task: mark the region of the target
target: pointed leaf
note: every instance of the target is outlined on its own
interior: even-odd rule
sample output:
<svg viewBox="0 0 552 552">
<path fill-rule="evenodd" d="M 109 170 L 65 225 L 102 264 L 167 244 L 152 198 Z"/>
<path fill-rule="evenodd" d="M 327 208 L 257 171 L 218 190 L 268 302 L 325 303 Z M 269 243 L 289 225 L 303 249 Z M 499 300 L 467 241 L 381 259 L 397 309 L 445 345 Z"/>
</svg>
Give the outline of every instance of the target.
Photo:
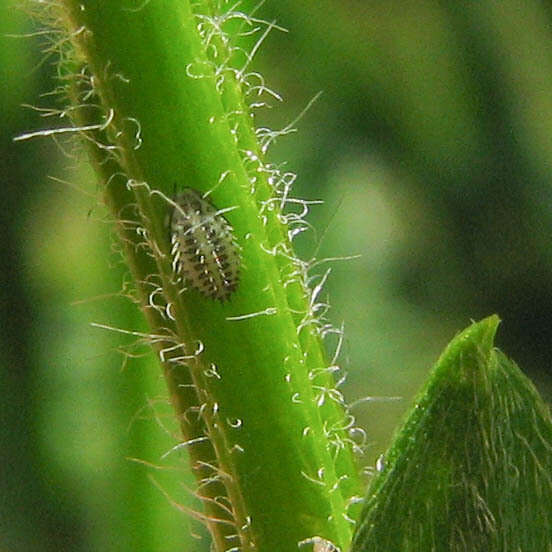
<svg viewBox="0 0 552 552">
<path fill-rule="evenodd" d="M 492 316 L 473 324 L 453 339 L 435 366 L 428 382 L 416 401 L 403 427 L 398 433 L 380 471 L 372 482 L 354 541 L 353 552 L 402 551 L 552 551 L 552 423 L 549 411 L 532 384 L 516 365 L 492 346 L 499 319 Z"/>
</svg>

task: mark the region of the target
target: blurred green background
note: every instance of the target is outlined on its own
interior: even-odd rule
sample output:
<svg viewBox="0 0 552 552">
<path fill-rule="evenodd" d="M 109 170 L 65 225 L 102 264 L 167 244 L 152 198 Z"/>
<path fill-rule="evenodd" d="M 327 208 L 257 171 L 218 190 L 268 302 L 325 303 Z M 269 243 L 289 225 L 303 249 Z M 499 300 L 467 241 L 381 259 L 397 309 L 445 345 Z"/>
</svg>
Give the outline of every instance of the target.
<svg viewBox="0 0 552 552">
<path fill-rule="evenodd" d="M 320 90 L 324 93 L 297 124 L 298 133 L 280 138 L 270 152 L 271 160 L 298 174 L 294 195 L 326 202 L 312 210 L 310 220 L 318 231 L 296 239 L 302 257 L 362 255 L 361 259 L 335 263 L 326 289 L 332 308 L 328 316 L 336 326 L 344 322 L 346 335 L 340 362 L 349 375 L 343 389 L 350 403 L 364 397 L 403 397 L 362 402 L 353 409 L 367 436 L 367 466 L 383 451 L 409 403 L 449 339 L 472 320 L 497 312 L 503 320 L 497 343 L 531 377 L 547 400 L 551 397 L 552 223 L 552 8 L 538 0 L 461 2 L 365 0 L 303 2 L 267 0 L 255 15 L 278 22 L 290 32 L 272 32 L 252 63 L 285 101 L 258 113 L 258 125 L 281 128 L 294 119 Z M 112 251 L 113 238 L 97 200 L 98 193 L 92 172 L 65 148 L 45 138 L 13 144 L 14 135 L 59 123 L 21 105 L 51 106 L 53 99 L 41 96 L 55 88 L 53 58 L 40 52 L 41 37 L 13 37 L 36 30 L 13 1 L 0 2 L 0 57 L 1 177 L 5 187 L 1 211 L 1 299 L 0 551 L 176 550 L 207 551 L 209 542 L 187 536 L 205 534 L 177 505 L 189 504 L 190 492 L 181 482 L 186 469 L 185 452 L 171 450 L 177 440 L 156 361 L 144 348 L 131 349 L 139 358 L 127 358 L 122 350 L 132 339 L 89 326 L 91 321 L 139 331 L 144 325 L 134 308 L 118 295 L 126 271 Z"/>
</svg>

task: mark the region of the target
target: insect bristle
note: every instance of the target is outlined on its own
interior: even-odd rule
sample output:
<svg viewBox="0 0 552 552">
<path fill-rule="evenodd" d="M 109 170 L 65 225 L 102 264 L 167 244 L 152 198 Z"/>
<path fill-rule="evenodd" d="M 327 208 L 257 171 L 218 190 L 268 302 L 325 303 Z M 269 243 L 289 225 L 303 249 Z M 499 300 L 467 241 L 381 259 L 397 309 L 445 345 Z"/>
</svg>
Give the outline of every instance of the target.
<svg viewBox="0 0 552 552">
<path fill-rule="evenodd" d="M 239 284 L 240 250 L 234 238 L 232 226 L 213 204 L 203 197 L 198 191 L 191 188 L 185 188 L 173 199 L 176 205 L 171 216 L 170 224 L 173 264 L 174 271 L 182 276 L 185 282 L 205 296 L 223 302 L 228 300 Z"/>
</svg>

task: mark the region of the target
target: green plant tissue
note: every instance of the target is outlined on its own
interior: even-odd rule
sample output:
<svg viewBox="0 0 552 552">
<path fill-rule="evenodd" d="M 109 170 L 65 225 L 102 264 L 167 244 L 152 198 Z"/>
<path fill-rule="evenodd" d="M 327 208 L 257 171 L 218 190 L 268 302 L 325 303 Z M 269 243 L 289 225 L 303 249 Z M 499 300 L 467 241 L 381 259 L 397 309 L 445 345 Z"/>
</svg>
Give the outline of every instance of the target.
<svg viewBox="0 0 552 552">
<path fill-rule="evenodd" d="M 470 326 L 454 338 L 441 356 L 393 443 L 369 489 L 352 548 L 352 552 L 397 551 L 486 551 L 552 551 L 552 423 L 549 411 L 532 384 L 513 362 L 492 345 L 499 321 L 498 316 L 492 316 Z"/>
</svg>

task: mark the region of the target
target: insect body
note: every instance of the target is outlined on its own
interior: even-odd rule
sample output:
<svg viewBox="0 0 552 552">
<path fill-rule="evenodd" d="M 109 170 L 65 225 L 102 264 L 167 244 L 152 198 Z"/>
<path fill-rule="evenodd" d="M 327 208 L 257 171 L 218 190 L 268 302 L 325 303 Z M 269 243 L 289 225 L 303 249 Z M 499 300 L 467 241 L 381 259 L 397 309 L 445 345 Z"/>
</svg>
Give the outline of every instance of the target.
<svg viewBox="0 0 552 552">
<path fill-rule="evenodd" d="M 173 264 L 174 271 L 180 274 L 189 285 L 206 296 L 224 302 L 236 290 L 239 280 L 239 272 L 240 260 L 239 247 L 234 240 L 233 230 L 230 224 L 220 212 L 196 190 L 186 187 L 175 198 L 175 206 L 170 223 Z"/>
</svg>

